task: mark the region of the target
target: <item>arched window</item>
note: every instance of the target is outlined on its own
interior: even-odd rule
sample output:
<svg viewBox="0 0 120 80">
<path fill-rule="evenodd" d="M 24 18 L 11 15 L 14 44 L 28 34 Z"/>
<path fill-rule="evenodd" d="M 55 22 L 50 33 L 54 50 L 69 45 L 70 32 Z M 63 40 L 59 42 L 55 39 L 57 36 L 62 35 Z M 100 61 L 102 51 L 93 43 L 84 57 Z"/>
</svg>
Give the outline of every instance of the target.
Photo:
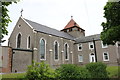
<svg viewBox="0 0 120 80">
<path fill-rule="evenodd" d="M 21 34 L 19 33 L 17 37 L 17 48 L 20 48 L 21 44 Z"/>
<path fill-rule="evenodd" d="M 27 39 L 27 47 L 29 50 L 30 46 L 30 36 L 28 36 Z"/>
<path fill-rule="evenodd" d="M 55 41 L 54 44 L 54 59 L 57 60 L 58 60 L 59 54 L 59 45 L 57 41 Z"/>
<path fill-rule="evenodd" d="M 40 41 L 40 59 L 43 59 L 44 61 L 45 57 L 45 41 L 46 40 L 42 39 Z"/>
<path fill-rule="evenodd" d="M 67 61 L 69 58 L 69 53 L 68 48 L 68 44 L 65 44 L 64 48 L 65 58 Z"/>
<path fill-rule="evenodd" d="M 92 53 L 90 55 L 90 62 L 96 62 L 95 59 L 95 55 L 96 54 Z"/>
</svg>

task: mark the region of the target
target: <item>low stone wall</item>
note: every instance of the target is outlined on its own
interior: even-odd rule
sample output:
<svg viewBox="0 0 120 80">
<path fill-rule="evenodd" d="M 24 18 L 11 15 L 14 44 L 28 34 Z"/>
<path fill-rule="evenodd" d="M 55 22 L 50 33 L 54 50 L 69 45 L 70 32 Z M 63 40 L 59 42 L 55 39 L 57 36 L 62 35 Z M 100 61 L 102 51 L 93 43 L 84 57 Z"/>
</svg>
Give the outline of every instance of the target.
<svg viewBox="0 0 120 80">
<path fill-rule="evenodd" d="M 0 73 L 10 73 L 11 71 L 11 64 L 12 52 L 12 48 L 8 47 L 4 47 L 0 46 Z"/>
<path fill-rule="evenodd" d="M 32 51 L 28 50 L 17 49 L 13 49 L 13 54 L 12 58 L 13 56 L 12 61 L 12 72 L 25 72 L 29 64 L 30 66 L 32 63 Z"/>
</svg>

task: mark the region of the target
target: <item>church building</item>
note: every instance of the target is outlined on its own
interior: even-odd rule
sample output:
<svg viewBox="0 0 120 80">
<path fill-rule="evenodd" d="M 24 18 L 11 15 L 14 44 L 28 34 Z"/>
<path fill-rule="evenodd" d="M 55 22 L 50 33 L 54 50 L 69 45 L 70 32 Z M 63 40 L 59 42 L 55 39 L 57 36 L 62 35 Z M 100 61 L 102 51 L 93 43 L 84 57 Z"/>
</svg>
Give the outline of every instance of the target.
<svg viewBox="0 0 120 80">
<path fill-rule="evenodd" d="M 71 17 L 71 19 L 65 27 L 60 31 L 49 27 L 30 20 L 26 19 L 21 16 L 16 24 L 14 29 L 13 30 L 9 39 L 9 46 L 12 47 L 13 51 L 12 58 L 12 70 L 13 72 L 16 70 L 20 72 L 24 71 L 26 70 L 28 65 L 32 65 L 31 64 L 33 60 L 37 62 L 45 61 L 47 63 L 53 68 L 59 67 L 62 64 L 74 64 L 79 65 L 81 66 L 91 62 L 102 62 L 107 64 L 108 65 L 118 65 L 119 53 L 118 46 L 116 45 L 103 45 L 102 41 L 100 39 L 100 34 L 91 35 L 89 36 L 85 36 L 85 30 L 80 27 Z"/>
</svg>

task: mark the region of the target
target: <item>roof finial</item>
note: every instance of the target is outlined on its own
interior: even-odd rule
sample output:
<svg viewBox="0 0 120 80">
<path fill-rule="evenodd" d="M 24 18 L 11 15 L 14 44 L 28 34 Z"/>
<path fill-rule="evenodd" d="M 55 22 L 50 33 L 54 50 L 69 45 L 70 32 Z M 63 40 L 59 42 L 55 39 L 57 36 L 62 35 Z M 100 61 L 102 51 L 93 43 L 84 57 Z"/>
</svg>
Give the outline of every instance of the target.
<svg viewBox="0 0 120 80">
<path fill-rule="evenodd" d="M 22 15 L 23 9 L 21 9 L 21 17 Z"/>
<path fill-rule="evenodd" d="M 71 19 L 73 19 L 73 16 L 71 16 Z"/>
</svg>

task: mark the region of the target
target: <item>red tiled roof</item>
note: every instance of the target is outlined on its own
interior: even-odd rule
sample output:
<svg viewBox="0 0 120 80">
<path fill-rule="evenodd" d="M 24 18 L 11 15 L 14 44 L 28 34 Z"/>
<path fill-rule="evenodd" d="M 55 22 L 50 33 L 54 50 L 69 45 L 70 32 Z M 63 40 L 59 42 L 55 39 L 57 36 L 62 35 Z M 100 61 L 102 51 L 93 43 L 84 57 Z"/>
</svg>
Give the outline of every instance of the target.
<svg viewBox="0 0 120 80">
<path fill-rule="evenodd" d="M 63 28 L 65 29 L 70 28 L 74 26 L 81 27 L 72 19 L 71 19 L 68 24 Z"/>
</svg>

